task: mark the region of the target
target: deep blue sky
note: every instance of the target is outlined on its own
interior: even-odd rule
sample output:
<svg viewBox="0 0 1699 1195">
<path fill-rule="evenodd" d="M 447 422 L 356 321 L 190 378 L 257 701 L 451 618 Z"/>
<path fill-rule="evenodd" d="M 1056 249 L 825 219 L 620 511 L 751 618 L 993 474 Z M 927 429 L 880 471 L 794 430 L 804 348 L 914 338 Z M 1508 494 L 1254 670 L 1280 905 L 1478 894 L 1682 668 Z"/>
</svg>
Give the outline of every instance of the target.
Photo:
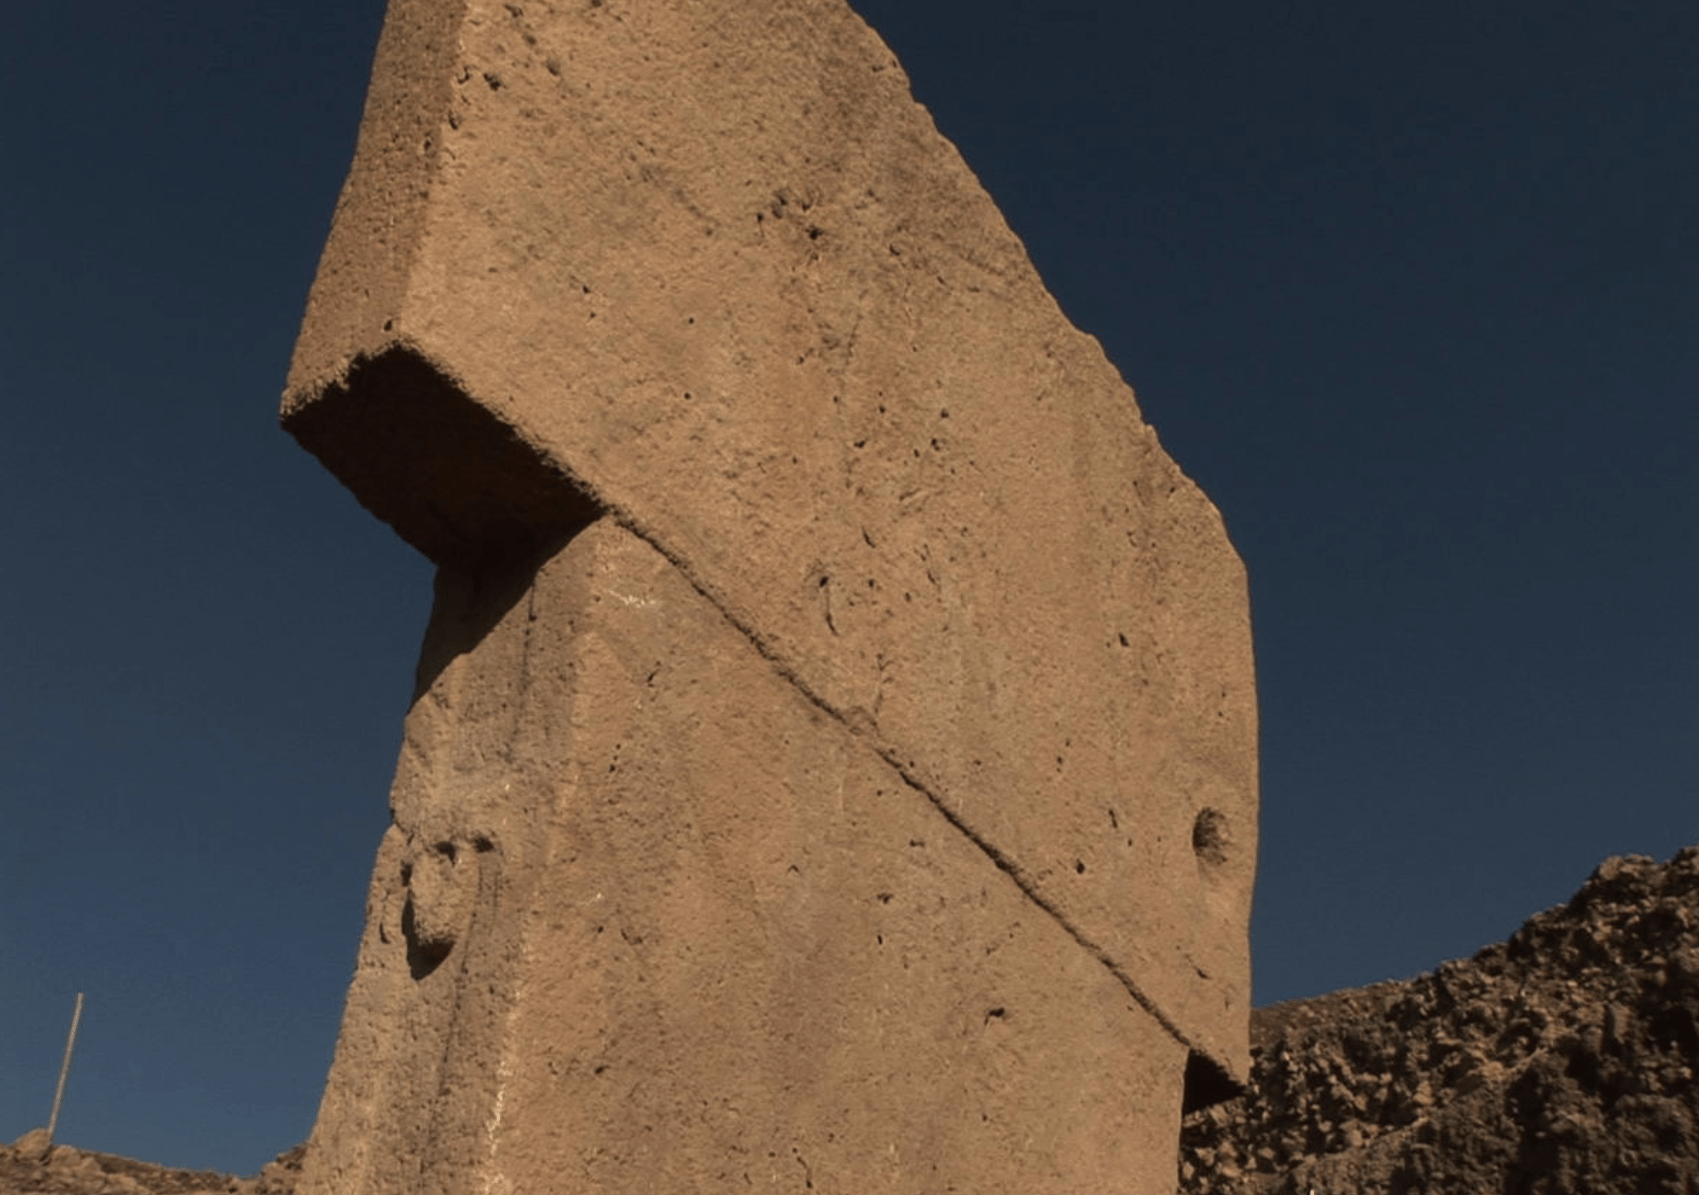
<svg viewBox="0 0 1699 1195">
<path fill-rule="evenodd" d="M 1528 914 L 1562 900 L 1608 853 L 1668 854 L 1699 837 L 1699 493 L 1690 464 L 1699 436 L 1699 8 L 1691 0 L 1162 5 L 1106 0 L 864 0 L 861 10 L 902 56 L 920 96 L 999 201 L 1068 314 L 1104 341 L 1172 453 L 1216 500 L 1251 571 L 1263 711 L 1264 823 L 1254 939 L 1259 1003 L 1414 973 L 1504 936 Z M 0 545 L 0 1140 L 44 1122 L 74 993 L 89 999 L 59 1138 L 156 1161 L 250 1172 L 308 1132 L 332 1049 L 430 589 L 430 569 L 276 428 L 275 399 L 355 133 L 382 5 L 375 0 L 97 0 L 9 11 L 0 95 Z"/>
</svg>

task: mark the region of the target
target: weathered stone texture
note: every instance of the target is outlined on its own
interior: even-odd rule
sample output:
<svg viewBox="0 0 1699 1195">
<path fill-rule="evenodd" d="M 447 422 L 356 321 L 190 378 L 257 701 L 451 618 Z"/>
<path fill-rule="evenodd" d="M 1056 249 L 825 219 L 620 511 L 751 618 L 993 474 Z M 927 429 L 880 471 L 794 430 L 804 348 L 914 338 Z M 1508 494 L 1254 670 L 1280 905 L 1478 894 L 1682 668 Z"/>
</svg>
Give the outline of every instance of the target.
<svg viewBox="0 0 1699 1195">
<path fill-rule="evenodd" d="M 1153 1152 L 1172 1158 L 1185 1049 L 1141 1009 L 1122 985 L 849 730 L 806 700 L 653 548 L 604 519 L 513 584 L 475 587 L 451 576 L 441 588 L 426 659 L 444 665 L 409 717 L 392 829 L 380 854 L 361 966 L 308 1169 L 308 1190 L 484 1191 L 560 1173 L 564 1189 L 651 1191 L 802 1184 L 815 1171 L 866 1192 L 920 1190 L 941 1161 L 973 1157 L 985 1192 L 1106 1190 Z"/>
<path fill-rule="evenodd" d="M 1384 1193 L 1501 1192 L 1526 1195 L 1692 1195 L 1699 1187 L 1699 847 L 1690 845 L 1661 866 L 1643 855 L 1606 859 L 1568 903 L 1531 918 L 1508 939 L 1422 976 L 1260 1009 L 1253 1016 L 1253 1075 L 1246 1095 L 1187 1119 L 1180 1189 L 1187 1195 L 1376 1195 Z"/>
<path fill-rule="evenodd" d="M 377 1190 L 446 1190 L 532 1140 L 510 1125 L 550 1123 L 551 1148 L 614 1150 L 575 1163 L 674 1184 L 709 1156 L 801 1171 L 793 1147 L 877 1191 L 882 1157 L 916 1184 L 916 1157 L 983 1156 L 979 1190 L 1083 1190 L 1172 1125 L 1162 1082 L 1189 1054 L 1193 1096 L 1244 1070 L 1255 827 L 1255 712 L 1245 580 L 1214 508 L 1169 460 L 1095 342 L 1069 326 L 971 173 L 914 101 L 891 53 L 839 0 L 511 3 L 392 0 L 355 162 L 312 295 L 285 399 L 285 424 L 376 513 L 445 568 L 355 990 L 313 1154 Z M 634 578 L 615 600 L 598 570 Z"/>
</svg>

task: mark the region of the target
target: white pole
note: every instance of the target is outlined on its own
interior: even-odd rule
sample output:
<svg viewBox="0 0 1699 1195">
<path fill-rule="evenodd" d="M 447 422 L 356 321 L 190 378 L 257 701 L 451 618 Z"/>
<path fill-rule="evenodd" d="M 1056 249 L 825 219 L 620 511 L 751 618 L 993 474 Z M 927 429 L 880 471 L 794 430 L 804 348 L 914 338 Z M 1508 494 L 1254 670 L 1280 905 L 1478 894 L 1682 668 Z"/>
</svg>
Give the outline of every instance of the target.
<svg viewBox="0 0 1699 1195">
<path fill-rule="evenodd" d="M 76 999 L 74 1010 L 47 1130 L 48 1145 L 51 1146 L 59 1115 L 84 1001 L 84 993 L 78 992 Z"/>
</svg>

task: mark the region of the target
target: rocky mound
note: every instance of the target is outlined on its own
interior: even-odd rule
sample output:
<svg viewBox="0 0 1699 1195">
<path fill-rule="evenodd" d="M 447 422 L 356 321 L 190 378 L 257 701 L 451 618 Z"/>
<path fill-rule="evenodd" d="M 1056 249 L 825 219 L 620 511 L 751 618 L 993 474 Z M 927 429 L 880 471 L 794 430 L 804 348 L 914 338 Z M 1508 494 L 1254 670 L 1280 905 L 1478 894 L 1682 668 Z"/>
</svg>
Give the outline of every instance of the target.
<svg viewBox="0 0 1699 1195">
<path fill-rule="evenodd" d="M 162 1167 L 122 1157 L 56 1145 L 48 1149 L 44 1130 L 36 1130 L 11 1146 L 0 1145 L 0 1195 L 292 1195 L 305 1147 L 296 1147 L 266 1166 L 256 1178 L 237 1178 L 210 1171 L 191 1171 Z"/>
<path fill-rule="evenodd" d="M 1663 866 L 1640 856 L 1604 862 L 1568 904 L 1533 917 L 1510 940 L 1412 981 L 1381 984 L 1259 1010 L 1253 1015 L 1253 1085 L 1244 1097 L 1189 1117 L 1182 1141 L 1180 1190 L 1191 1195 L 1699 1195 L 1699 847 L 1691 847 Z M 175 1170 L 60 1146 L 44 1154 L 39 1137 L 0 1149 L 0 1195 L 291 1195 L 303 1150 L 297 1147 L 251 1179 Z"/>
<path fill-rule="evenodd" d="M 1253 1083 L 1245 1097 L 1189 1117 L 1182 1137 L 1181 1188 L 1187 1195 L 1493 1193 L 1536 1195 L 1699 1195 L 1699 847 L 1690 847 L 1663 866 L 1643 857 L 1614 858 L 1601 865 L 1568 904 L 1533 917 L 1507 941 L 1424 976 L 1262 1009 L 1253 1015 Z"/>
</svg>

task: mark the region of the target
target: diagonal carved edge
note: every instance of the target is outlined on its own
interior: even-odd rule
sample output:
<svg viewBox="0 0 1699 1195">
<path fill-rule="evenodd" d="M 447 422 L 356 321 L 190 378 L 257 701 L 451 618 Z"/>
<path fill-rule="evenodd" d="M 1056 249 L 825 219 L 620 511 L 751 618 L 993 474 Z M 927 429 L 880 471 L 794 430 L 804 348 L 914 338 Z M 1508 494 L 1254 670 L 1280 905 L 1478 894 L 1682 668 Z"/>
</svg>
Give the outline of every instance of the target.
<svg viewBox="0 0 1699 1195">
<path fill-rule="evenodd" d="M 437 565 L 461 571 L 490 572 L 559 544 L 601 517 L 607 517 L 654 548 L 798 692 L 886 762 L 1042 910 L 1111 972 L 1137 1004 L 1188 1050 L 1182 1111 L 1189 1112 L 1236 1096 L 1241 1087 L 1223 1067 L 1187 1037 L 1114 958 L 1047 900 L 1016 862 L 967 824 L 865 717 L 851 717 L 824 698 L 764 635 L 744 620 L 673 551 L 635 517 L 606 500 L 485 405 L 416 346 L 398 339 L 373 356 L 355 358 L 342 379 L 311 395 L 289 394 L 284 409 L 283 426 L 357 496 L 361 504 Z"/>
</svg>

